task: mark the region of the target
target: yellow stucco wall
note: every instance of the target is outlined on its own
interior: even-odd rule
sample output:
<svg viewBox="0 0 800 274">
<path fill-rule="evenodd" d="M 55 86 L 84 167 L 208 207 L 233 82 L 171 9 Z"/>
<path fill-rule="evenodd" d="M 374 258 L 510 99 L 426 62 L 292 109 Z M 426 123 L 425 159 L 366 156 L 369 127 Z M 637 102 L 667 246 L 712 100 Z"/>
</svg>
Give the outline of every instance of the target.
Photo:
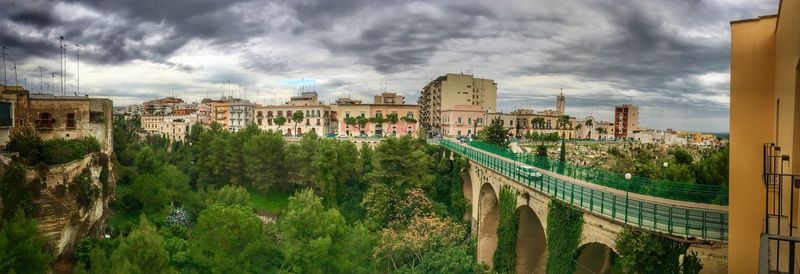
<svg viewBox="0 0 800 274">
<path fill-rule="evenodd" d="M 731 79 L 730 126 L 731 140 L 730 155 L 729 254 L 728 273 L 757 273 L 760 234 L 764 215 L 764 195 L 753 195 L 765 192 L 761 180 L 761 171 L 762 144 L 774 141 L 774 127 L 774 110 L 773 93 L 774 89 L 775 49 L 775 35 L 774 31 L 777 17 L 770 17 L 753 20 L 731 23 Z"/>
<path fill-rule="evenodd" d="M 800 120 L 797 110 L 798 110 L 797 85 L 797 66 L 800 59 L 800 0 L 781 1 L 780 14 L 778 19 L 776 31 L 775 86 L 775 100 L 780 98 L 781 102 L 779 123 L 780 127 L 777 143 L 781 146 L 784 154 L 790 154 L 793 167 L 793 173 L 800 173 L 800 159 L 793 159 L 800 155 Z"/>
</svg>

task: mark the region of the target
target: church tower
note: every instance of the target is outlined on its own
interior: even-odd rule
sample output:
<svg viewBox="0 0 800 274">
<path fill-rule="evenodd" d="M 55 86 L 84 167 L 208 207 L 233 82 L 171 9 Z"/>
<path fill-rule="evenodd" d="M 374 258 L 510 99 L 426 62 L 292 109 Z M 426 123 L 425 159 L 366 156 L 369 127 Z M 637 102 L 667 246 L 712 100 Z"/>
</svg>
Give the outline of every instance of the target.
<svg viewBox="0 0 800 274">
<path fill-rule="evenodd" d="M 565 97 L 563 94 L 563 88 L 561 89 L 561 93 L 557 98 L 557 105 L 556 110 L 559 116 L 560 115 L 564 115 L 565 111 Z"/>
</svg>

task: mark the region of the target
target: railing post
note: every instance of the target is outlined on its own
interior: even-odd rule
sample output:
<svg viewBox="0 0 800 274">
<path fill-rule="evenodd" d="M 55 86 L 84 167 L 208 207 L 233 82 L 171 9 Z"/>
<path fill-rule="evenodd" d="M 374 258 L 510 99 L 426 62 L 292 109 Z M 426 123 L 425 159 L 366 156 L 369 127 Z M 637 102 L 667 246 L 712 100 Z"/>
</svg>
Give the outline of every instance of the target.
<svg viewBox="0 0 800 274">
<path fill-rule="evenodd" d="M 574 202 L 574 189 L 575 185 L 573 183 L 571 186 L 570 197 L 571 195 L 570 200 L 570 205 L 573 205 L 574 204 L 573 200 Z"/>
<path fill-rule="evenodd" d="M 590 205 L 589 210 L 590 212 L 593 211 L 593 201 L 594 193 L 594 189 L 590 189 Z"/>
<path fill-rule="evenodd" d="M 605 197 L 604 193 L 606 192 L 601 192 L 601 208 L 600 215 L 603 215 L 604 213 L 604 208 L 605 200 L 604 195 Z"/>
<path fill-rule="evenodd" d="M 639 214 L 638 215 L 638 226 L 641 227 L 642 227 L 642 219 L 643 215 L 642 210 L 643 208 L 642 203 L 643 205 L 642 201 L 639 201 L 639 206 L 638 210 Z"/>
<path fill-rule="evenodd" d="M 613 195 L 612 198 L 612 220 L 615 220 L 616 204 L 616 195 Z"/>
<path fill-rule="evenodd" d="M 707 235 L 706 230 L 706 211 L 702 211 L 702 233 L 703 239 L 706 239 Z"/>
<path fill-rule="evenodd" d="M 628 215 L 629 201 L 629 197 L 627 192 L 626 191 L 625 202 L 624 219 L 625 220 L 624 223 L 627 224 L 628 222 Z"/>
<path fill-rule="evenodd" d="M 673 207 L 671 205 L 669 208 L 668 229 L 669 234 L 672 234 L 673 230 L 672 227 L 672 212 Z"/>
</svg>

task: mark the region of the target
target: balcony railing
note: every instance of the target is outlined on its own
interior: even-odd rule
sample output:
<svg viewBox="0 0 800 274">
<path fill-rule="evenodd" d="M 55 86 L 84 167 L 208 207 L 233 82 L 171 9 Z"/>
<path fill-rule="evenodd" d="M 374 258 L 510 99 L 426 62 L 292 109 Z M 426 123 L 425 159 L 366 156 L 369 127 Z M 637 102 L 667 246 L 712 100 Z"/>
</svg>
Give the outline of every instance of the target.
<svg viewBox="0 0 800 274">
<path fill-rule="evenodd" d="M 765 215 L 760 250 L 759 273 L 800 273 L 796 252 L 797 243 L 800 242 L 800 237 L 793 232 L 798 228 L 795 218 L 797 205 L 796 199 L 797 191 L 800 186 L 800 174 L 790 174 L 791 167 L 790 156 L 781 154 L 781 148 L 773 144 L 763 144 L 763 151 L 762 164 L 765 201 Z"/>
<path fill-rule="evenodd" d="M 35 119 L 34 122 L 36 126 L 37 129 L 42 129 L 49 130 L 54 129 L 55 123 L 55 119 L 53 118 L 49 118 L 47 119 Z"/>
</svg>

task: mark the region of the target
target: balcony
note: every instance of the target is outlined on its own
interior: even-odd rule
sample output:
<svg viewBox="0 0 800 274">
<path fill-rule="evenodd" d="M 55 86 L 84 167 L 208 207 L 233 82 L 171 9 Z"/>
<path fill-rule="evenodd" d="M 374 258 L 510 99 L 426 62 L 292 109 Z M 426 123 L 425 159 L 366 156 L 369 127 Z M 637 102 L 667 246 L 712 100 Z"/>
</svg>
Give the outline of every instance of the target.
<svg viewBox="0 0 800 274">
<path fill-rule="evenodd" d="M 762 149 L 763 153 L 762 162 L 764 193 L 766 202 L 763 227 L 760 244 L 759 274 L 774 273 L 800 273 L 800 268 L 797 259 L 796 252 L 800 238 L 794 231 L 797 229 L 796 222 L 796 210 L 798 203 L 795 198 L 799 195 L 798 190 L 800 186 L 800 174 L 784 173 L 791 168 L 790 156 L 781 154 L 781 148 L 773 144 L 764 144 Z"/>
<path fill-rule="evenodd" d="M 44 130 L 50 130 L 54 129 L 55 123 L 55 119 L 53 118 L 47 118 L 43 119 L 35 119 L 34 122 L 37 129 Z"/>
</svg>

